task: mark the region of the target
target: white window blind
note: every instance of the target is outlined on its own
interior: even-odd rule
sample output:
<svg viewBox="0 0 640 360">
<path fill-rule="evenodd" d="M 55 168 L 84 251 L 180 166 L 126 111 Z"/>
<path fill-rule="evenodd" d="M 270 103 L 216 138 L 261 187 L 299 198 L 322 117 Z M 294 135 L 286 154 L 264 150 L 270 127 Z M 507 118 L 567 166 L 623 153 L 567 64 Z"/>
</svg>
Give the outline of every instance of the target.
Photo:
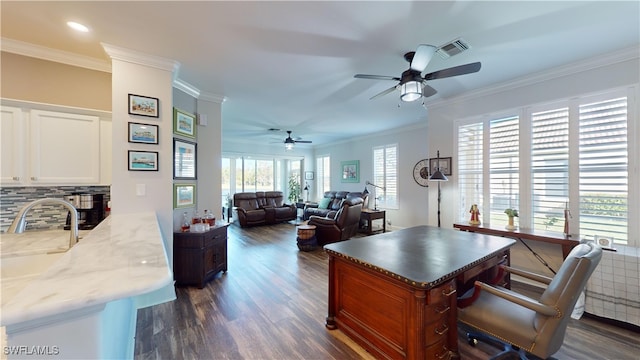
<svg viewBox="0 0 640 360">
<path fill-rule="evenodd" d="M 373 148 L 374 168 L 373 183 L 385 189 L 375 188 L 375 195 L 378 207 L 387 208 L 398 208 L 397 168 L 397 146 L 396 144 Z"/>
<path fill-rule="evenodd" d="M 580 236 L 601 236 L 611 238 L 618 243 L 627 244 L 628 238 L 628 166 L 627 101 L 626 97 L 612 99 L 585 104 L 579 106 L 579 159 L 580 213 Z"/>
<path fill-rule="evenodd" d="M 491 225 L 506 225 L 508 221 L 507 216 L 503 213 L 506 208 L 519 209 L 519 116 L 513 116 L 490 121 L 489 136 L 489 150 L 490 154 L 489 173 L 490 197 L 490 219 L 489 221 Z"/>
<path fill-rule="evenodd" d="M 564 231 L 564 210 L 567 205 L 569 196 L 569 108 L 556 109 L 532 113 L 531 118 L 531 172 L 533 229 L 547 230 L 560 232 Z"/>
<path fill-rule="evenodd" d="M 458 152 L 457 156 L 459 169 L 458 184 L 460 200 L 460 204 L 458 218 L 462 221 L 469 220 L 470 216 L 469 212 L 473 204 L 477 204 L 482 216 L 484 212 L 483 181 L 483 122 L 471 124 L 460 126 L 458 130 Z"/>
<path fill-rule="evenodd" d="M 321 156 L 316 159 L 317 184 L 316 189 L 316 196 L 319 200 L 324 196 L 324 192 L 330 190 L 330 156 Z"/>
</svg>

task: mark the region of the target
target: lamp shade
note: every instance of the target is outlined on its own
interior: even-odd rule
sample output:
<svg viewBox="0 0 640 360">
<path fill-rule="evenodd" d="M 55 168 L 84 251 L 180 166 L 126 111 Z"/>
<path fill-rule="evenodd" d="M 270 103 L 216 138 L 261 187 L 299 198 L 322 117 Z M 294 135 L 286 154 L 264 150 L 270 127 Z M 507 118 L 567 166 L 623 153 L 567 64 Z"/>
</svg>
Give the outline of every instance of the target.
<svg viewBox="0 0 640 360">
<path fill-rule="evenodd" d="M 422 97 L 422 83 L 417 81 L 409 81 L 403 84 L 402 84 L 400 89 L 401 91 L 401 95 L 400 97 L 402 101 L 409 102 L 417 100 Z"/>
<path fill-rule="evenodd" d="M 441 169 L 437 169 L 429 178 L 430 181 L 448 181 L 448 178 L 439 170 Z"/>
</svg>

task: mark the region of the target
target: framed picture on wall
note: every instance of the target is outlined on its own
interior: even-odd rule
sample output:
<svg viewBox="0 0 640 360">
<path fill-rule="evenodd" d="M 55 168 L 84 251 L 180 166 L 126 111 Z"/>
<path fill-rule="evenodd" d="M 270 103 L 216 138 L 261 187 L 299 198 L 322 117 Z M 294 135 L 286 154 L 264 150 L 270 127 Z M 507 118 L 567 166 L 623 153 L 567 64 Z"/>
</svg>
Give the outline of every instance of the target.
<svg viewBox="0 0 640 360">
<path fill-rule="evenodd" d="M 305 174 L 305 180 L 314 180 L 314 172 L 312 171 L 306 171 Z"/>
<path fill-rule="evenodd" d="M 174 108 L 173 125 L 173 130 L 174 134 L 192 138 L 195 139 L 196 137 L 197 126 L 196 121 L 196 116 L 176 108 Z"/>
<path fill-rule="evenodd" d="M 441 158 L 443 157 L 439 158 L 431 158 L 430 161 L 430 174 L 433 174 L 436 170 L 438 167 L 442 173 L 447 176 L 451 176 L 452 174 L 451 166 L 452 158 L 450 157 Z"/>
<path fill-rule="evenodd" d="M 174 179 L 186 179 L 193 180 L 197 179 L 197 144 L 192 142 L 174 138 L 173 149 L 174 147 L 174 173 L 173 175 Z"/>
<path fill-rule="evenodd" d="M 341 182 L 352 183 L 359 183 L 359 160 L 354 160 L 350 161 L 341 161 Z"/>
<path fill-rule="evenodd" d="M 128 94 L 128 114 L 136 115 L 159 118 L 159 100 L 156 98 L 138 95 L 132 94 Z"/>
<path fill-rule="evenodd" d="M 196 203 L 196 184 L 174 184 L 174 208 L 194 207 Z"/>
<path fill-rule="evenodd" d="M 128 171 L 158 171 L 158 152 L 129 150 L 128 153 Z"/>
<path fill-rule="evenodd" d="M 159 126 L 157 125 L 144 124 L 129 122 L 128 137 L 129 137 L 128 141 L 131 143 L 139 143 L 154 144 L 158 144 L 158 132 Z"/>
</svg>

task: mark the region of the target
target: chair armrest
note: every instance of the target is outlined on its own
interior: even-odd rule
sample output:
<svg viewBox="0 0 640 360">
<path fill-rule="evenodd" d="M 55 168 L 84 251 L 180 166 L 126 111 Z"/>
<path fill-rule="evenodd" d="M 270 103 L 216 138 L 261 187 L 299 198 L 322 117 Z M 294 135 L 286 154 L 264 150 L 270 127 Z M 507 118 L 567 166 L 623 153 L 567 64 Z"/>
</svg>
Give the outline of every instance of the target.
<svg viewBox="0 0 640 360">
<path fill-rule="evenodd" d="M 308 203 L 310 204 L 305 204 L 305 208 L 318 208 L 319 206 L 319 204 L 315 203 Z"/>
<path fill-rule="evenodd" d="M 309 219 L 309 223 L 307 224 L 313 224 L 328 226 L 335 225 L 335 220 L 329 218 L 312 215 Z"/>
<path fill-rule="evenodd" d="M 246 214 L 246 210 L 244 208 L 238 207 L 233 207 L 233 211 L 240 212 Z"/>
<path fill-rule="evenodd" d="M 553 279 L 546 276 L 527 271 L 515 268 L 505 265 L 499 266 L 506 271 L 513 274 L 520 276 L 542 283 L 549 285 Z"/>
<path fill-rule="evenodd" d="M 486 291 L 496 296 L 517 304 L 519 305 L 547 316 L 560 317 L 560 312 L 557 308 L 546 305 L 523 295 L 501 288 L 497 288 L 487 284 L 477 281 L 474 284 L 475 287 L 474 292 L 479 290 Z"/>
</svg>

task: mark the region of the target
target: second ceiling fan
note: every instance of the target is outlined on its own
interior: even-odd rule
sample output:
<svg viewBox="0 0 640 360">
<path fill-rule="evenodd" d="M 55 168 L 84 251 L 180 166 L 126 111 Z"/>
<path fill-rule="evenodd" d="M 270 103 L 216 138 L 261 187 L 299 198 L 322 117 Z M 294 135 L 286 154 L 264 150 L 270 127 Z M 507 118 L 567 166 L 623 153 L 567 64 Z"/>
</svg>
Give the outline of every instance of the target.
<svg viewBox="0 0 640 360">
<path fill-rule="evenodd" d="M 389 80 L 399 81 L 399 83 L 373 96 L 369 99 L 374 99 L 390 93 L 398 88 L 401 94 L 400 97 L 402 101 L 414 101 L 424 97 L 435 95 L 437 91 L 426 83 L 427 80 L 433 80 L 473 73 L 478 72 L 481 67 L 481 62 L 476 62 L 444 69 L 429 73 L 423 76 L 422 73 L 425 69 L 438 49 L 435 46 L 422 44 L 418 46 L 415 52 L 409 52 L 404 55 L 405 60 L 410 63 L 410 68 L 402 73 L 401 77 L 386 76 L 380 75 L 357 74 L 353 76 L 360 79 Z"/>
<path fill-rule="evenodd" d="M 312 143 L 312 141 L 306 140 L 294 140 L 291 136 L 292 131 L 289 130 L 285 132 L 287 132 L 288 136 L 284 141 L 285 147 L 286 150 L 290 150 L 293 149 L 294 145 L 297 143 Z"/>
</svg>

